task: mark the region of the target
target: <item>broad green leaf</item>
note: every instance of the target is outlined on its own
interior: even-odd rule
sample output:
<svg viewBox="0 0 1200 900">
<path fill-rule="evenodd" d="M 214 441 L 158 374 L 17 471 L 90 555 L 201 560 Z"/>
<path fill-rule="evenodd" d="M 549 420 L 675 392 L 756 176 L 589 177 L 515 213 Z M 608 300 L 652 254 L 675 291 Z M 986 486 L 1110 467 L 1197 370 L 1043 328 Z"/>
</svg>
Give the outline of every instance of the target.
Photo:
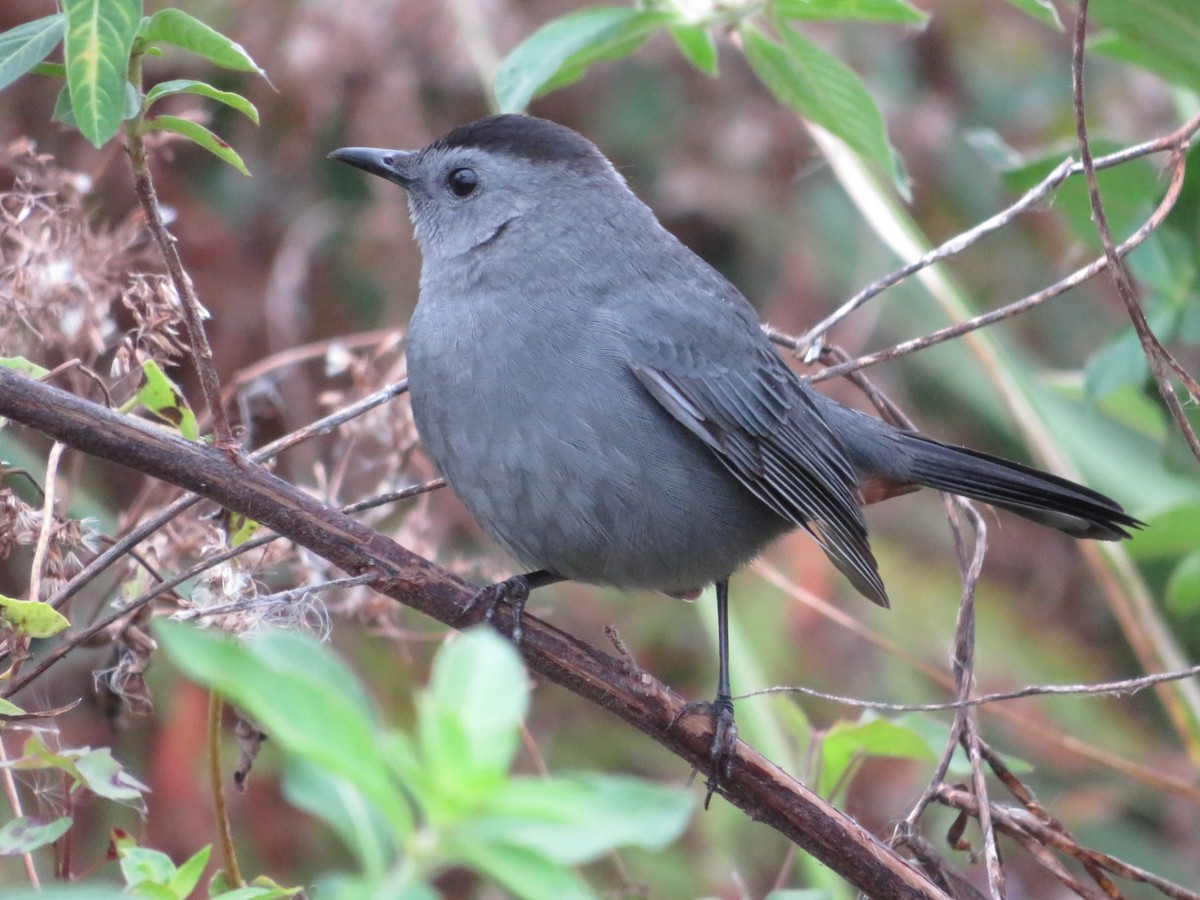
<svg viewBox="0 0 1200 900">
<path fill-rule="evenodd" d="M 133 399 L 148 409 L 153 415 L 179 429 L 181 435 L 189 440 L 198 440 L 198 426 L 195 416 L 179 388 L 170 380 L 154 360 L 147 360 L 142 366 L 144 383 Z"/>
<path fill-rule="evenodd" d="M 218 66 L 232 70 L 254 72 L 265 77 L 265 73 L 253 60 L 242 46 L 189 14 L 179 9 L 165 8 L 157 12 L 146 21 L 139 36 L 148 45 L 161 43 L 171 45 L 198 54 Z"/>
<path fill-rule="evenodd" d="M 1173 571 L 1168 581 L 1166 591 L 1166 606 L 1177 615 L 1193 615 L 1200 609 L 1200 551 L 1195 551 L 1183 558 Z"/>
<path fill-rule="evenodd" d="M 534 851 L 559 864 L 574 865 L 589 862 L 617 848 L 634 846 L 652 850 L 661 849 L 676 840 L 685 830 L 695 808 L 694 797 L 687 792 L 638 779 L 581 773 L 574 776 L 515 780 L 506 785 L 489 806 L 490 815 L 471 820 L 461 831 L 479 842 L 507 843 Z"/>
<path fill-rule="evenodd" d="M 631 52 L 656 29 L 678 21 L 676 14 L 621 7 L 597 7 L 580 11 L 550 22 L 528 37 L 503 59 L 497 71 L 494 91 L 498 107 L 503 112 L 521 112 L 535 96 L 554 86 L 559 86 L 581 77 L 589 64 Z"/>
<path fill-rule="evenodd" d="M 13 716 L 25 715 L 25 710 L 5 698 L 0 697 L 0 716 L 6 715 Z"/>
<path fill-rule="evenodd" d="M 1200 44 L 1200 21 L 1195 0 L 1092 0 L 1089 6 L 1089 22 L 1100 34 L 1089 43 L 1092 48 L 1141 67 L 1181 86 L 1200 93 L 1200 55 L 1195 51 Z"/>
<path fill-rule="evenodd" d="M 422 757 L 439 789 L 453 792 L 459 786 L 467 794 L 494 783 L 507 772 L 519 744 L 519 730 L 529 705 L 525 671 L 511 643 L 486 626 L 469 630 L 442 645 L 434 661 L 430 684 L 419 705 L 419 739 Z"/>
<path fill-rule="evenodd" d="M 136 803 L 140 802 L 144 794 L 149 792 L 149 787 L 142 783 L 126 770 L 112 756 L 111 748 L 101 747 L 94 749 L 89 749 L 79 755 L 74 761 L 75 771 L 82 784 L 97 795 L 114 801 Z"/>
<path fill-rule="evenodd" d="M 176 868 L 168 855 L 159 850 L 134 846 L 118 846 L 118 852 L 122 874 L 130 887 L 136 887 L 147 884 L 164 886 L 176 872 Z"/>
<path fill-rule="evenodd" d="M 6 822 L 0 829 L 0 856 L 16 856 L 31 852 L 58 839 L 71 827 L 73 820 L 69 817 L 64 816 L 48 822 L 29 817 L 19 817 Z"/>
<path fill-rule="evenodd" d="M 907 179 L 888 140 L 882 115 L 856 74 L 835 56 L 811 43 L 790 27 L 781 26 L 782 44 L 773 42 L 750 24 L 742 28 L 746 56 L 757 76 L 779 100 L 840 138 L 855 152 L 891 178 L 899 191 L 907 197 Z"/>
<path fill-rule="evenodd" d="M 345 779 L 380 809 L 396 832 L 408 835 L 414 824 L 404 796 L 391 777 L 381 751 L 374 714 L 357 678 L 337 657 L 314 640 L 296 633 L 271 631 L 253 636 L 248 642 L 233 641 L 196 628 L 158 622 L 154 632 L 164 650 L 186 675 L 224 695 L 255 718 L 267 733 L 284 748 Z"/>
<path fill-rule="evenodd" d="M 1147 527 L 1134 533 L 1132 539 L 1123 544 L 1134 558 L 1139 560 L 1172 559 L 1189 554 L 1200 546 L 1200 495 L 1182 496 L 1170 506 L 1145 516 Z"/>
<path fill-rule="evenodd" d="M 211 845 L 207 845 L 201 849 L 177 868 L 166 885 L 173 894 L 183 900 L 189 897 L 198 884 L 211 854 Z"/>
<path fill-rule="evenodd" d="M 929 15 L 904 0 L 776 0 L 770 7 L 775 14 L 785 19 L 796 20 L 862 20 L 906 24 L 925 23 Z"/>
<path fill-rule="evenodd" d="M 860 756 L 898 757 L 933 762 L 938 758 L 922 733 L 904 722 L 903 718 L 891 720 L 865 714 L 859 723 L 837 722 L 827 733 L 822 743 L 821 793 L 826 796 L 840 781 L 845 788 L 844 776 L 848 767 Z"/>
<path fill-rule="evenodd" d="M 49 605 L 39 601 L 25 601 L 0 595 L 0 626 L 31 638 L 43 638 L 50 637 L 69 627 L 69 621 Z"/>
<path fill-rule="evenodd" d="M 71 105 L 69 86 L 63 85 L 56 98 L 51 117 L 53 121 L 57 121 L 69 127 L 77 127 L 77 121 Z"/>
<path fill-rule="evenodd" d="M 1085 364 L 1085 386 L 1088 397 L 1095 400 L 1123 387 L 1144 385 L 1149 377 L 1149 365 L 1140 341 L 1132 326 L 1127 326 L 1121 330 L 1118 336 L 1104 347 L 1092 354 Z M 1164 340 L 1170 340 L 1171 326 L 1176 318 L 1173 311 L 1159 309 L 1146 316 L 1152 330 Z"/>
<path fill-rule="evenodd" d="M 291 804 L 322 820 L 334 829 L 348 848 L 357 856 L 361 867 L 369 875 L 379 877 L 395 859 L 398 852 L 394 834 L 376 808 L 366 801 L 360 791 L 346 781 L 298 756 L 289 756 L 285 762 L 283 785 L 285 796 Z"/>
<path fill-rule="evenodd" d="M 67 23 L 64 53 L 71 104 L 79 130 L 94 146 L 99 147 L 113 137 L 123 121 L 126 105 L 127 74 L 133 42 L 142 13 L 142 0 L 62 0 Z"/>
<path fill-rule="evenodd" d="M 573 870 L 549 860 L 544 856 L 526 848 L 502 843 L 466 841 L 462 844 L 451 847 L 463 861 L 483 874 L 496 880 L 515 895 L 530 900 L 581 900 L 598 896 Z"/>
<path fill-rule="evenodd" d="M 0 365 L 30 378 L 40 379 L 49 374 L 49 370 L 23 357 L 0 357 Z"/>
<path fill-rule="evenodd" d="M 204 126 L 194 121 L 173 116 L 161 115 L 146 120 L 144 126 L 147 131 L 165 131 L 179 134 L 191 140 L 229 164 L 246 176 L 250 174 L 240 156 L 227 142 L 220 138 Z"/>
<path fill-rule="evenodd" d="M 701 71 L 710 76 L 717 76 L 718 62 L 718 55 L 716 43 L 710 30 L 703 25 L 681 24 L 669 26 L 669 31 L 681 53 Z"/>
<path fill-rule="evenodd" d="M 204 82 L 190 79 L 180 79 L 162 82 L 154 86 L 147 94 L 143 106 L 148 110 L 155 102 L 163 97 L 184 93 L 202 96 L 228 106 L 241 112 L 257 125 L 259 121 L 259 115 L 256 107 L 240 94 L 220 90 Z"/>
<path fill-rule="evenodd" d="M 1034 18 L 1061 31 L 1063 27 L 1057 11 L 1051 0 L 1007 0 L 1011 5 Z"/>
<path fill-rule="evenodd" d="M 0 89 L 5 88 L 18 78 L 34 69 L 62 40 L 65 32 L 65 17 L 60 13 L 55 13 L 23 24 L 0 34 Z"/>
</svg>

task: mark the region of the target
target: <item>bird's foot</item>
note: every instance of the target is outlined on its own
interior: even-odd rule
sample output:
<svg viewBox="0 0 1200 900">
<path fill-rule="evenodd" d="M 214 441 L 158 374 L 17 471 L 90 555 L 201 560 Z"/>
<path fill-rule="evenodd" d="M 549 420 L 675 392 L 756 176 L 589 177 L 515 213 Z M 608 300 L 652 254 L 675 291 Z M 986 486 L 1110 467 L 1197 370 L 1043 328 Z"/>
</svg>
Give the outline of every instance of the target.
<svg viewBox="0 0 1200 900">
<path fill-rule="evenodd" d="M 467 608 L 467 613 L 481 603 L 486 606 L 485 619 L 489 624 L 493 624 L 496 609 L 502 603 L 507 602 L 512 608 L 512 627 L 510 638 L 513 644 L 519 647 L 523 636 L 522 621 L 523 612 L 530 593 L 530 579 L 524 575 L 518 575 L 488 586 L 480 590 L 471 600 Z"/>
<path fill-rule="evenodd" d="M 671 723 L 671 728 L 681 719 L 687 716 L 701 714 L 709 716 L 713 720 L 714 731 L 706 780 L 707 791 L 704 806 L 707 811 L 712 797 L 724 781 L 728 780 L 732 773 L 732 764 L 735 757 L 738 735 L 732 699 L 728 694 L 718 694 L 713 701 L 694 701 L 686 704 Z"/>
</svg>

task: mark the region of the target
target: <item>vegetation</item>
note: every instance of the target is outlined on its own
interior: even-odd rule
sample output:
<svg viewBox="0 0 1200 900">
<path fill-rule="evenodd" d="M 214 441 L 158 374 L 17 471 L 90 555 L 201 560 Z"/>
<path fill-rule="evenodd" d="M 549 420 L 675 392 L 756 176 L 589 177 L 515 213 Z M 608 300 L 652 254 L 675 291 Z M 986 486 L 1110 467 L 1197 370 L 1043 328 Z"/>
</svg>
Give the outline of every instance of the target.
<svg viewBox="0 0 1200 900">
<path fill-rule="evenodd" d="M 901 896 L 1198 896 L 1200 690 L 1189 662 L 1200 652 L 1200 445 L 1197 422 L 1200 69 L 1192 0 L 977 0 L 969 5 L 923 0 L 654 0 L 629 6 L 412 1 L 393 5 L 31 0 L 0 8 L 0 416 L 0 769 L 9 808 L 0 817 L 0 896 L 288 897 L 312 886 L 335 897 L 697 895 L 800 897 Z M 897 416 L 890 394 L 924 430 L 1033 460 L 1114 495 L 1148 525 L 1127 545 L 1079 545 L 1003 516 L 951 505 L 948 534 L 931 497 L 893 500 L 869 517 L 896 611 L 865 609 L 800 537 L 786 539 L 735 584 L 734 679 L 742 738 L 811 791 L 746 750 L 708 812 L 686 775 L 708 747 L 703 716 L 674 721 L 685 700 L 711 693 L 711 608 L 568 585 L 535 594 L 523 657 L 486 627 L 446 631 L 478 619 L 467 588 L 430 560 L 482 584 L 509 571 L 433 478 L 403 401 L 403 326 L 415 297 L 417 260 L 399 198 L 322 159 L 341 144 L 412 146 L 485 111 L 531 109 L 592 135 L 669 225 L 760 302 L 780 346 L 839 395 Z"/>
</svg>

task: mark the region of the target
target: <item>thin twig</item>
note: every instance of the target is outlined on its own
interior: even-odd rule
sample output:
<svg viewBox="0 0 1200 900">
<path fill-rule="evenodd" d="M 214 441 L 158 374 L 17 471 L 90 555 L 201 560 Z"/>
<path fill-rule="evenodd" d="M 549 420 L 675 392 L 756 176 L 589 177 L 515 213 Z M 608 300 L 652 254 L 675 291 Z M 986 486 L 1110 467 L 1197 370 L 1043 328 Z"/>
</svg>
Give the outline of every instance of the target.
<svg viewBox="0 0 1200 900">
<path fill-rule="evenodd" d="M 40 600 L 42 572 L 49 549 L 50 540 L 56 519 L 54 509 L 56 498 L 56 488 L 57 472 L 62 455 L 66 448 L 64 444 L 55 441 L 48 454 L 43 491 L 43 499 L 39 532 L 31 567 L 29 594 L 29 599 L 33 601 Z"/>
<path fill-rule="evenodd" d="M 178 252 L 176 239 L 164 222 L 151 174 L 142 130 L 143 116 L 140 112 L 127 125 L 126 132 L 130 162 L 136 192 L 152 236 L 162 256 L 179 302 L 188 334 L 189 344 L 205 401 L 211 417 L 216 446 L 229 452 L 239 451 L 239 445 L 234 438 L 222 403 L 220 381 L 203 323 L 208 315 L 195 293 L 192 281 L 184 267 Z M 130 82 L 141 91 L 141 54 L 135 53 L 130 62 Z"/>
<path fill-rule="evenodd" d="M 1200 442 L 1174 390 L 1168 369 L 1173 369 L 1186 386 L 1194 403 L 1200 403 L 1200 386 L 1169 353 L 1150 328 L 1133 284 L 1113 245 L 1113 239 L 1099 191 L 1097 176 L 1088 138 L 1084 98 L 1084 50 L 1089 0 L 1079 0 L 1072 60 L 1073 97 L 1076 129 L 1094 222 L 1116 287 L 1138 337 L 1158 389 L 1176 424 L 1196 459 L 1200 463 Z M 1175 157 L 1182 157 L 1182 150 L 1177 148 L 1174 152 Z"/>
<path fill-rule="evenodd" d="M 808 360 L 828 331 L 854 311 L 885 290 L 896 285 L 930 265 L 961 252 L 983 237 L 1007 225 L 1021 214 L 1037 206 L 1043 199 L 1071 176 L 1082 173 L 1085 167 L 1068 156 L 1038 183 L 1005 209 L 976 226 L 952 238 L 908 264 L 868 285 L 827 317 L 800 335 L 791 346 Z M 1158 138 L 1102 157 L 1094 161 L 1094 167 L 1100 169 L 1116 166 L 1137 158 L 1186 146 L 1200 128 L 1200 115 L 1196 115 L 1176 131 Z"/>
</svg>

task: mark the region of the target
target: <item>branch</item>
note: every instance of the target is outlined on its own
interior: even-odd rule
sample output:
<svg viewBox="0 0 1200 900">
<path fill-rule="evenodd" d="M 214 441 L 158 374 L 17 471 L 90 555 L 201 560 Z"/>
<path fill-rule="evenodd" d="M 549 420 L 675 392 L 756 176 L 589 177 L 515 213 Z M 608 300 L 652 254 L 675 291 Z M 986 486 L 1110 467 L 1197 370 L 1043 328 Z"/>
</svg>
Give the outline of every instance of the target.
<svg viewBox="0 0 1200 900">
<path fill-rule="evenodd" d="M 248 461 L 234 462 L 218 450 L 180 438 L 6 369 L 0 369 L 0 414 L 78 449 L 171 483 L 259 521 L 353 575 L 374 574 L 377 591 L 458 629 L 482 621 L 483 607 L 471 608 L 476 588 Z M 946 893 L 866 830 L 740 741 L 731 771 L 719 790 L 730 802 L 782 833 L 870 897 L 948 899 Z M 589 646 L 527 613 L 521 653 L 531 671 L 610 711 L 649 736 L 697 769 L 709 766 L 712 724 L 707 716 L 686 716 L 673 725 L 686 702 L 651 676 Z M 509 608 L 497 610 L 500 628 L 512 627 Z"/>
</svg>

